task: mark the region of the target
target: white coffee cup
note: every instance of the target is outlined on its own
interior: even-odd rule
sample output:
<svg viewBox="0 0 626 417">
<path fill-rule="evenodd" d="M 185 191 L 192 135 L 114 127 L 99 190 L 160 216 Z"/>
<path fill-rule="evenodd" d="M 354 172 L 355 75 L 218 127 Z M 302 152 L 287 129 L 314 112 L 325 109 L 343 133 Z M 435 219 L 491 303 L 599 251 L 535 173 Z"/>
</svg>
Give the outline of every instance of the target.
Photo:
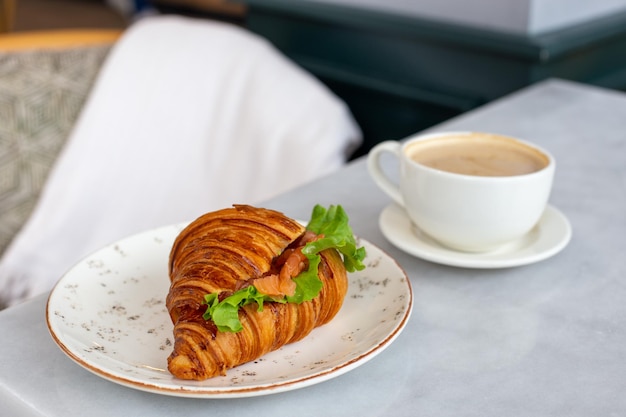
<svg viewBox="0 0 626 417">
<path fill-rule="evenodd" d="M 554 158 L 546 151 L 537 146 L 521 140 L 501 135 L 477 132 L 444 132 L 414 136 L 402 142 L 388 141 L 380 143 L 371 150 L 368 156 L 368 170 L 377 185 L 397 203 L 405 209 L 412 222 L 422 231 L 440 243 L 452 249 L 469 252 L 483 252 L 497 249 L 524 236 L 536 225 L 544 211 L 550 194 L 555 168 Z M 380 157 L 385 153 L 393 154 L 399 161 L 399 184 L 394 183 L 383 169 Z"/>
</svg>

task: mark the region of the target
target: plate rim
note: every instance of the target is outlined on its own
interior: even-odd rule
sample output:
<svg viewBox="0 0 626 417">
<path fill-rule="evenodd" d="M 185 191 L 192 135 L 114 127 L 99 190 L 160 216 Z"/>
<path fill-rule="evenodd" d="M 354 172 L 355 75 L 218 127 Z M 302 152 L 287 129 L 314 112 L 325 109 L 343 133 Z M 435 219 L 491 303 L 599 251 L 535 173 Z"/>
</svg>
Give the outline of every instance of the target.
<svg viewBox="0 0 626 417">
<path fill-rule="evenodd" d="M 46 325 L 53 340 L 63 353 L 79 366 L 96 375 L 119 385 L 143 391 L 170 396 L 213 399 L 250 397 L 273 394 L 303 388 L 326 381 L 344 374 L 371 360 L 388 347 L 397 338 L 407 325 L 412 312 L 414 301 L 412 286 L 409 276 L 396 259 L 376 245 L 365 239 L 357 237 L 359 242 L 370 246 L 379 251 L 381 255 L 389 259 L 401 275 L 400 279 L 406 287 L 407 298 L 402 316 L 394 324 L 389 333 L 375 343 L 365 351 L 354 357 L 326 368 L 322 368 L 314 372 L 280 382 L 237 387 L 233 386 L 207 387 L 185 386 L 185 380 L 180 379 L 180 385 L 163 386 L 157 383 L 149 383 L 139 378 L 122 377 L 111 371 L 94 365 L 89 361 L 82 358 L 60 335 L 64 330 L 54 319 L 55 315 L 51 310 L 53 301 L 66 276 L 76 267 L 101 251 L 104 251 L 128 239 L 136 239 L 143 235 L 157 232 L 162 229 L 175 228 L 179 231 L 186 223 L 180 223 L 147 230 L 124 237 L 91 253 L 79 261 L 60 278 L 51 291 L 47 298 L 45 312 Z M 331 325 L 335 318 L 330 322 L 323 327 Z M 306 338 L 296 343 L 306 342 Z"/>
</svg>

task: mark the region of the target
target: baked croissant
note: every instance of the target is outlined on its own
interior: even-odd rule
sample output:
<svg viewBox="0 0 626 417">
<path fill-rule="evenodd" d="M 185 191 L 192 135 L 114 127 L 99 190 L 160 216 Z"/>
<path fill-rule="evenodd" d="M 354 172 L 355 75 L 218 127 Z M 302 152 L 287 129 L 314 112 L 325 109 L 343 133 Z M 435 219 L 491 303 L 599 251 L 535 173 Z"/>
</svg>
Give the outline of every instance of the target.
<svg viewBox="0 0 626 417">
<path fill-rule="evenodd" d="M 341 308 L 348 286 L 346 268 L 338 251 L 333 248 L 321 250 L 318 273 L 322 286 L 318 296 L 302 303 L 284 302 L 264 302 L 261 310 L 257 303 L 246 304 L 237 311 L 242 330 L 236 332 L 219 330 L 213 320 L 202 318 L 207 308 L 205 294 L 220 294 L 220 298 L 253 284 L 265 288 L 265 293 L 272 292 L 272 280 L 287 269 L 289 254 L 298 253 L 298 248 L 315 237 L 300 224 L 276 211 L 237 204 L 233 207 L 205 214 L 187 226 L 176 238 L 170 253 L 169 270 L 171 284 L 166 303 L 174 328 L 174 348 L 168 359 L 168 369 L 174 376 L 182 379 L 201 380 L 225 374 L 228 369 L 256 359 L 284 345 L 302 339 L 315 328 L 329 322 Z M 306 262 L 300 258 L 298 270 L 306 267 Z"/>
</svg>

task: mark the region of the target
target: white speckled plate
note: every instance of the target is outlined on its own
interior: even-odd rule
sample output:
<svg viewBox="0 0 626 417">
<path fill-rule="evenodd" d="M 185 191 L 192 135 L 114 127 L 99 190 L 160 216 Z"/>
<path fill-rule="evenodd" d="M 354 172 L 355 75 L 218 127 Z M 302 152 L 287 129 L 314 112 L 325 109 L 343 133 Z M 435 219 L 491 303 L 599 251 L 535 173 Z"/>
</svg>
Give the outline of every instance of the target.
<svg viewBox="0 0 626 417">
<path fill-rule="evenodd" d="M 97 375 L 125 386 L 161 394 L 202 398 L 230 398 L 271 394 L 309 386 L 343 374 L 365 363 L 386 348 L 400 333 L 408 321 L 412 306 L 412 294 L 409 279 L 395 261 L 371 243 L 361 240 L 368 253 L 366 270 L 350 274 L 349 290 L 342 309 L 330 323 L 315 330 L 302 341 L 286 346 L 259 359 L 230 370 L 226 376 L 202 381 L 186 381 L 175 378 L 167 371 L 166 360 L 172 349 L 172 325 L 164 303 L 169 287 L 167 264 L 171 244 L 183 225 L 164 227 L 129 237 L 102 249 L 85 259 L 63 276 L 50 294 L 46 314 L 48 328 L 54 340 L 71 359 Z"/>
</svg>

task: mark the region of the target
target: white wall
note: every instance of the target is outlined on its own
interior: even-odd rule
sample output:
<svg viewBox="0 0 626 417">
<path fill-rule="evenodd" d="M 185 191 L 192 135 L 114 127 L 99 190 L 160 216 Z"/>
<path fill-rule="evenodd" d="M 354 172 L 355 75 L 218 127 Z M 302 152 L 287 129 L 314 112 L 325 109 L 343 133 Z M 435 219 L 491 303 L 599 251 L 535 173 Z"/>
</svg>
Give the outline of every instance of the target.
<svg viewBox="0 0 626 417">
<path fill-rule="evenodd" d="M 529 12 L 529 25 L 527 31 L 529 33 L 540 33 L 556 28 L 566 27 L 578 23 L 587 21 L 595 18 L 602 17 L 621 11 L 626 11 L 626 0 L 530 0 L 531 4 Z"/>
<path fill-rule="evenodd" d="M 537 34 L 573 25 L 617 12 L 626 10 L 626 0 L 306 0 L 308 1 L 353 6 L 427 18 L 495 30 L 521 34 Z"/>
</svg>

